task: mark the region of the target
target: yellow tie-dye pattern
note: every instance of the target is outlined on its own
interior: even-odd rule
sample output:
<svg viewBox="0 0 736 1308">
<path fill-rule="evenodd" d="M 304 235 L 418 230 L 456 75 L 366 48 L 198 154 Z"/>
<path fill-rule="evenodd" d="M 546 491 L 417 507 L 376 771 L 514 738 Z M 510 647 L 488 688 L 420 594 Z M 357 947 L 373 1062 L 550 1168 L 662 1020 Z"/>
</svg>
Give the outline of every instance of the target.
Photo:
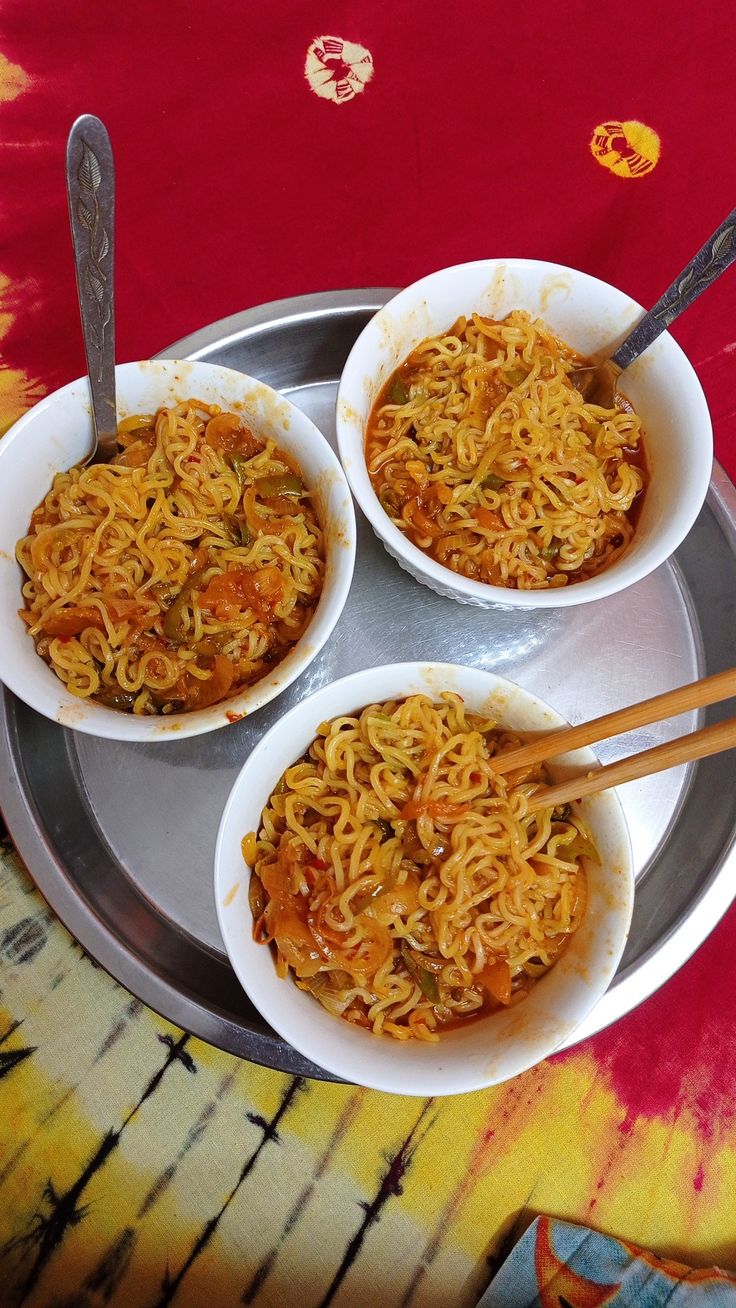
<svg viewBox="0 0 736 1308">
<path fill-rule="evenodd" d="M 660 158 L 661 142 L 657 132 L 636 120 L 611 120 L 596 127 L 590 142 L 590 150 L 596 160 L 617 176 L 628 178 L 644 177 L 655 168 Z"/>
<path fill-rule="evenodd" d="M 0 359 L 0 437 L 30 408 L 43 396 L 44 390 L 40 383 L 33 382 L 20 370 L 6 367 Z"/>
<path fill-rule="evenodd" d="M 0 438 L 16 420 L 44 395 L 45 391 L 40 383 L 29 378 L 22 370 L 8 366 L 3 359 L 1 349 L 3 340 L 8 336 L 16 317 L 6 306 L 10 285 L 9 279 L 0 272 Z M 0 101 L 3 97 L 2 87 L 3 63 L 0 55 Z"/>
<path fill-rule="evenodd" d="M 0 438 L 18 418 L 44 395 L 44 388 L 37 382 L 30 379 L 22 370 L 8 366 L 3 359 L 0 351 Z M 13 63 L 0 51 L 0 104 L 13 101 L 30 86 L 30 79 L 21 67 Z M 0 272 L 0 347 L 14 324 L 14 315 L 5 307 L 10 285 L 9 279 Z"/>
<path fill-rule="evenodd" d="M 54 1230 L 38 1224 L 66 1211 L 69 1219 L 25 1300 L 27 1308 L 111 1305 L 152 1308 L 172 1301 L 181 1308 L 254 1302 L 262 1308 L 317 1307 L 334 1286 L 334 1308 L 471 1306 L 489 1278 L 487 1257 L 518 1220 L 542 1211 L 592 1225 L 690 1262 L 735 1262 L 728 1196 L 736 1183 L 735 1150 L 715 1143 L 707 1152 L 708 1187 L 697 1193 L 691 1180 L 705 1147 L 688 1116 L 630 1122 L 592 1054 L 586 1049 L 533 1070 L 506 1086 L 459 1098 L 433 1101 L 387 1096 L 348 1086 L 305 1082 L 237 1060 L 183 1034 L 134 1000 L 82 954 L 40 899 L 10 854 L 0 864 L 0 947 L 5 956 L 0 1054 L 34 1048 L 3 1077 L 4 1107 L 0 1138 L 0 1279 L 8 1296 L 27 1283 L 42 1246 L 18 1238 Z M 361 1230 L 364 1236 L 344 1276 L 338 1270 Z M 388 1194 L 373 1223 L 368 1216 L 388 1176 Z M 175 1289 L 168 1297 L 164 1287 L 167 1270 Z"/>
</svg>

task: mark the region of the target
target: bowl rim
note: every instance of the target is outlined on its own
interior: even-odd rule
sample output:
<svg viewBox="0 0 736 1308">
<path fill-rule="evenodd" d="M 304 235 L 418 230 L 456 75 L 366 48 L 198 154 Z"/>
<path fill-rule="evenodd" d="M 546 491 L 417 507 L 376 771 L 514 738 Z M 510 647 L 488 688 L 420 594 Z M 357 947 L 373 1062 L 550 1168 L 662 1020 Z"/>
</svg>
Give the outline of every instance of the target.
<svg viewBox="0 0 736 1308">
<path fill-rule="evenodd" d="M 357 525 L 349 484 L 337 455 L 313 420 L 290 399 L 259 379 L 238 370 L 204 360 L 157 358 L 116 363 L 115 372 L 118 395 L 125 390 L 125 380 L 148 375 L 163 386 L 180 370 L 196 379 L 206 374 L 216 383 L 219 378 L 242 391 L 242 398 L 273 399 L 289 417 L 289 429 L 276 429 L 277 442 L 288 444 L 295 429 L 318 455 L 326 481 L 322 518 L 335 516 L 339 498 L 339 520 L 332 538 L 324 520 L 326 570 L 325 585 L 306 631 L 273 670 L 247 688 L 215 705 L 183 714 L 140 716 L 115 711 L 88 699 L 73 697 L 49 667 L 48 698 L 28 693 L 21 665 L 16 658 L 8 659 L 4 644 L 0 643 L 0 683 L 31 708 L 59 726 L 102 739 L 153 743 L 181 740 L 224 728 L 270 703 L 303 673 L 329 639 L 343 611 L 352 582 L 357 544 Z M 46 424 L 56 408 L 72 401 L 87 417 L 90 407 L 87 375 L 82 375 L 54 390 L 20 416 L 0 441 L 0 478 L 10 452 L 40 422 Z M 36 659 L 40 658 L 31 644 L 27 653 Z M 28 520 L 34 507 L 29 501 Z"/>
<path fill-rule="evenodd" d="M 491 273 L 502 267 L 519 271 L 530 270 L 546 277 L 566 274 L 595 289 L 617 296 L 622 305 L 643 315 L 646 309 L 625 292 L 600 278 L 569 265 L 522 257 L 496 257 L 469 261 L 439 268 L 398 291 L 374 314 L 355 341 L 343 367 L 337 394 L 336 423 L 338 450 L 353 495 L 383 545 L 415 579 L 449 597 L 491 607 L 522 609 L 563 608 L 592 602 L 618 593 L 643 579 L 667 560 L 687 536 L 700 512 L 709 487 L 713 461 L 713 431 L 707 401 L 697 373 L 681 346 L 666 330 L 656 339 L 664 346 L 700 410 L 701 441 L 706 457 L 698 460 L 698 476 L 692 494 L 679 510 L 676 529 L 670 524 L 655 537 L 644 554 L 632 559 L 628 551 L 612 566 L 596 576 L 567 586 L 537 590 L 518 590 L 476 581 L 439 564 L 398 529 L 382 508 L 367 473 L 364 454 L 365 421 L 358 438 L 352 416 L 354 406 L 345 394 L 349 387 L 357 388 L 357 358 L 390 312 L 416 306 L 425 291 L 441 279 L 469 271 Z M 360 440 L 360 459 L 356 458 L 356 444 Z"/>
<path fill-rule="evenodd" d="M 218 828 L 214 859 L 214 895 L 218 922 L 228 959 L 245 993 L 266 1022 L 297 1051 L 332 1074 L 350 1082 L 387 1093 L 413 1095 L 466 1093 L 500 1083 L 509 1076 L 494 1077 L 465 1075 L 450 1061 L 440 1077 L 429 1075 L 425 1085 L 411 1087 L 379 1074 L 358 1074 L 348 1049 L 346 1060 L 323 1055 L 323 1049 L 312 1047 L 298 1019 L 280 1016 L 263 997 L 248 967 L 248 950 L 263 948 L 251 941 L 248 926 L 247 886 L 251 872 L 243 862 L 245 894 L 233 897 L 232 880 L 228 873 L 228 851 L 233 851 L 235 838 L 240 851 L 243 823 L 235 817 L 242 802 L 241 791 L 252 771 L 260 768 L 271 792 L 278 779 L 271 756 L 276 739 L 287 739 L 295 721 L 314 711 L 313 735 L 319 721 L 351 712 L 341 701 L 355 688 L 354 711 L 374 701 L 362 687 L 373 676 L 382 675 L 399 684 L 421 675 L 444 678 L 436 693 L 455 688 L 444 679 L 467 673 L 486 686 L 487 693 L 521 695 L 523 701 L 550 717 L 552 730 L 565 721 L 553 707 L 531 691 L 493 672 L 460 664 L 429 661 L 407 661 L 361 669 L 322 686 L 279 718 L 260 739 L 236 775 L 227 797 Z M 631 836 L 617 791 L 610 789 L 583 802 L 605 805 L 616 832 L 617 862 L 621 860 L 622 902 L 613 910 L 618 927 L 615 950 L 599 962 L 586 1009 L 553 1042 L 513 1072 L 513 1077 L 548 1058 L 583 1020 L 608 989 L 628 939 L 634 904 L 635 882 Z M 563 757 L 584 763 L 599 760 L 588 747 Z M 292 985 L 300 1007 L 317 1002 L 310 996 L 301 994 L 290 977 L 276 983 Z M 425 691 L 394 690 L 386 696 L 400 698 Z M 234 819 L 240 824 L 241 837 L 233 837 L 231 830 Z M 369 1032 L 359 1033 L 368 1041 L 380 1039 Z M 239 904 L 237 921 L 230 915 L 235 903 Z M 339 699 L 335 707 L 321 702 Z M 327 1013 L 332 1022 L 342 1020 Z M 458 693 L 466 697 L 461 685 Z"/>
</svg>

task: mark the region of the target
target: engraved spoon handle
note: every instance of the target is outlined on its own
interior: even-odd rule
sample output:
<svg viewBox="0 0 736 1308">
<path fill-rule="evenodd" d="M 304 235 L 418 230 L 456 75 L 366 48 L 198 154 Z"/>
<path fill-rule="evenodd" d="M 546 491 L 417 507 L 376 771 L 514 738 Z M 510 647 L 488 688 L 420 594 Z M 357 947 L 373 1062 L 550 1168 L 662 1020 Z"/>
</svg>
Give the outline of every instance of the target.
<svg viewBox="0 0 736 1308">
<path fill-rule="evenodd" d="M 615 352 L 611 361 L 623 371 L 736 259 L 736 209 L 734 209 L 708 240 Z"/>
<path fill-rule="evenodd" d="M 118 450 L 114 358 L 114 168 L 110 141 L 104 124 L 95 116 L 85 115 L 74 121 L 67 143 L 66 178 L 79 301 L 91 397 L 95 447 L 89 458 L 99 461 L 109 460 Z"/>
</svg>

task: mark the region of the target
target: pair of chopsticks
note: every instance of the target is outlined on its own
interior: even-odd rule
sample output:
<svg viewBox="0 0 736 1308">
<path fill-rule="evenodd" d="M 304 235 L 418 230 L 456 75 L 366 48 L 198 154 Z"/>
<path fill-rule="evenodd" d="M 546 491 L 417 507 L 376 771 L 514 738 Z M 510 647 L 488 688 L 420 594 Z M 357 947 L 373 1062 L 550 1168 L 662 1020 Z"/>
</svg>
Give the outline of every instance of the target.
<svg viewBox="0 0 736 1308">
<path fill-rule="evenodd" d="M 736 667 L 675 689 L 576 726 L 555 731 L 525 745 L 494 757 L 491 766 L 499 775 L 548 760 L 560 754 L 702 707 L 720 702 L 736 695 Z M 736 718 L 731 718 L 599 768 L 572 776 L 551 787 L 542 789 L 529 798 L 530 810 L 557 806 L 663 770 L 736 747 Z"/>
</svg>

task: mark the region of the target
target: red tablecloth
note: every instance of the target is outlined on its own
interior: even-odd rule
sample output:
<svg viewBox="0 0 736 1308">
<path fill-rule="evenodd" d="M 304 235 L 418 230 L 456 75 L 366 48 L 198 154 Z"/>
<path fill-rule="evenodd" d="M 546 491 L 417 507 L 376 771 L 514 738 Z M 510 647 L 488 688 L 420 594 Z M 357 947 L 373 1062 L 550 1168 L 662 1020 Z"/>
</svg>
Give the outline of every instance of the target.
<svg viewBox="0 0 736 1308">
<path fill-rule="evenodd" d="M 125 5 L 5 1 L 0 17 L 0 430 L 38 396 L 84 371 L 64 189 L 64 149 L 70 123 L 81 111 L 99 113 L 110 129 L 117 166 L 117 353 L 120 360 L 146 357 L 205 323 L 267 300 L 333 287 L 400 286 L 442 265 L 487 256 L 530 256 L 566 263 L 612 281 L 644 304 L 651 304 L 734 204 L 733 150 L 736 25 L 727 6 L 668 6 L 653 0 L 594 7 L 570 2 L 554 6 L 325 3 L 248 4 L 231 0 L 126 0 Z M 661 1165 L 675 1131 L 685 1129 L 691 1146 L 682 1156 L 682 1202 L 673 1200 L 680 1252 L 687 1253 L 690 1216 L 695 1255 L 736 1263 L 736 1246 L 723 1239 L 728 1220 L 724 1177 L 732 1175 L 736 1133 L 732 1119 L 736 1064 L 736 914 L 732 911 L 683 971 L 631 1016 L 557 1063 L 584 1058 L 612 1095 L 611 1129 L 631 1161 L 622 1185 L 638 1213 L 645 1209 L 650 1180 L 635 1168 Z M 672 329 L 701 377 L 711 410 L 718 458 L 736 476 L 736 270 L 713 286 Z M 593 1221 L 600 1209 L 596 1187 L 568 1215 Z M 628 1229 L 620 1233 L 647 1241 L 647 1231 Z M 600 1191 L 609 1184 L 601 1162 Z"/>
<path fill-rule="evenodd" d="M 119 359 L 143 358 L 207 322 L 262 301 L 309 291 L 351 286 L 400 286 L 442 265 L 487 256 L 517 255 L 555 260 L 595 273 L 650 305 L 733 206 L 734 32 L 724 7 L 665 6 L 657 0 L 594 7 L 568 2 L 551 8 L 490 5 L 454 12 L 424 4 L 298 3 L 267 5 L 131 0 L 122 5 L 35 3 L 33 18 L 23 0 L 6 0 L 0 20 L 2 131 L 2 274 L 10 283 L 3 302 L 7 313 L 23 309 L 2 342 L 9 362 L 49 389 L 84 371 L 63 182 L 64 145 L 70 122 L 80 112 L 98 112 L 112 132 L 118 178 L 117 339 Z M 713 416 L 719 457 L 736 473 L 736 402 L 732 394 L 734 277 L 726 276 L 672 329 L 702 378 Z M 325 33 L 369 50 L 375 72 L 363 91 L 341 101 L 312 93 L 304 73 L 307 49 Z M 660 139 L 660 158 L 652 170 L 621 177 L 594 159 L 590 145 L 597 127 L 640 121 Z M 327 67 L 340 76 L 340 55 L 326 51 Z M 622 145 L 635 168 L 637 150 Z"/>
</svg>

